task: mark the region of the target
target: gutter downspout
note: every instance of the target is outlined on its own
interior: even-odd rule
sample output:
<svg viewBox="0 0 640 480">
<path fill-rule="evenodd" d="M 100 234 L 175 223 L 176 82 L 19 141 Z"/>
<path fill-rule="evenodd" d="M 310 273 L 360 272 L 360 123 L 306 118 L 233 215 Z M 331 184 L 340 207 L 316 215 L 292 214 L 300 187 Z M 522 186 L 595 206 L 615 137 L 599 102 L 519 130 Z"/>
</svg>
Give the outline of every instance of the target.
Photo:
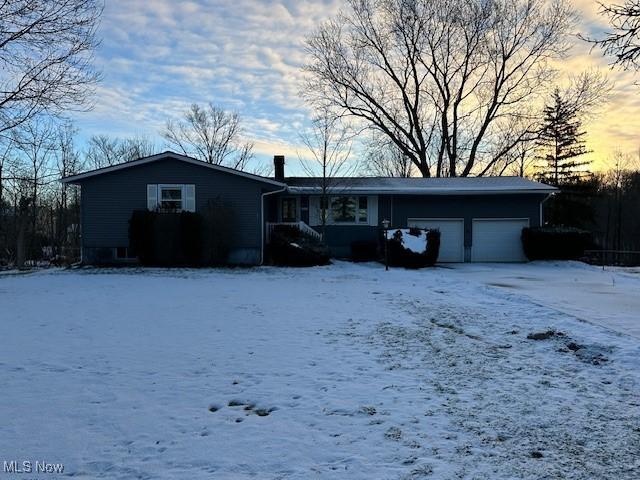
<svg viewBox="0 0 640 480">
<path fill-rule="evenodd" d="M 540 211 L 539 216 L 540 214 L 539 226 L 542 227 L 544 226 L 543 221 L 543 206 L 546 201 L 553 196 L 557 192 L 552 192 L 547 195 L 540 203 Z"/>
<path fill-rule="evenodd" d="M 261 196 L 261 258 L 260 265 L 264 265 L 265 235 L 264 209 L 264 201 L 265 197 L 271 195 L 287 191 L 288 187 L 287 185 L 281 189 L 269 192 L 262 193 Z"/>
</svg>

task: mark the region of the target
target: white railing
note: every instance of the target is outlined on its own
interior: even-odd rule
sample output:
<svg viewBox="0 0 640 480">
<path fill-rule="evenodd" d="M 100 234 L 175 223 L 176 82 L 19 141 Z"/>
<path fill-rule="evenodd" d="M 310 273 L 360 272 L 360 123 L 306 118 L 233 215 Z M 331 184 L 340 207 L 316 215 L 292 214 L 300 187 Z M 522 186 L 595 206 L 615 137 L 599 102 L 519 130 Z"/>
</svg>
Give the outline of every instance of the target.
<svg viewBox="0 0 640 480">
<path fill-rule="evenodd" d="M 302 221 L 297 222 L 266 222 L 266 242 L 269 243 L 272 231 L 276 226 L 283 225 L 290 226 L 298 229 L 303 233 L 315 238 L 320 241 L 322 240 L 322 235 L 312 228 L 309 225 Z"/>
</svg>

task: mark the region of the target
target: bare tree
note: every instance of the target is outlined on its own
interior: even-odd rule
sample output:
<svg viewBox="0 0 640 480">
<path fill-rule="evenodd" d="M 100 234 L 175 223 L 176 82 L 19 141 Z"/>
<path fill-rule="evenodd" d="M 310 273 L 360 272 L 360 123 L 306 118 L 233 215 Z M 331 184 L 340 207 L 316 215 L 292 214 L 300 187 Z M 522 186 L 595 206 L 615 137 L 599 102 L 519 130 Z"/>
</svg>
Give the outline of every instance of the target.
<svg viewBox="0 0 640 480">
<path fill-rule="evenodd" d="M 56 177 L 62 178 L 79 173 L 82 169 L 82 161 L 75 145 L 75 137 L 78 131 L 71 123 L 67 122 L 57 127 L 55 142 L 56 142 L 54 154 Z M 75 221 L 78 221 L 79 213 L 76 208 L 79 206 L 79 190 L 77 186 L 64 183 L 58 183 L 55 195 L 55 201 L 51 203 L 50 208 L 54 210 L 54 203 L 55 203 L 57 214 L 52 226 L 55 233 L 51 237 L 56 239 L 57 246 L 60 247 L 68 243 L 68 235 L 70 227 L 69 216 L 69 196 L 72 195 L 72 203 L 76 211 L 74 213 Z M 76 228 L 73 233 L 78 233 Z M 74 245 L 78 243 L 74 241 Z"/>
<path fill-rule="evenodd" d="M 612 29 L 600 38 L 596 38 L 580 35 L 581 38 L 602 49 L 605 54 L 615 58 L 613 64 L 623 68 L 637 70 L 640 66 L 640 0 L 627 0 L 620 4 L 606 4 L 599 2 L 600 8 L 599 13 L 607 18 Z"/>
<path fill-rule="evenodd" d="M 18 238 L 22 242 L 26 237 L 25 225 L 30 224 L 31 229 L 30 240 L 30 252 L 34 252 L 36 248 L 36 237 L 38 233 L 38 209 L 41 196 L 41 190 L 55 180 L 55 174 L 50 167 L 56 148 L 55 138 L 56 132 L 56 127 L 50 120 L 37 117 L 24 123 L 12 131 L 19 163 L 17 171 L 17 180 L 22 187 L 19 201 L 21 217 L 19 219 L 20 228 Z M 24 245 L 18 244 L 17 251 L 24 250 Z M 24 218 L 26 211 L 30 213 L 28 220 Z M 28 189 L 28 195 L 25 196 L 25 185 Z"/>
<path fill-rule="evenodd" d="M 350 160 L 352 141 L 348 126 L 345 125 L 327 109 L 321 109 L 314 117 L 310 128 L 301 134 L 301 139 L 307 150 L 309 156 L 298 155 L 303 169 L 309 176 L 318 178 L 318 186 L 320 190 L 320 218 L 324 236 L 329 205 L 329 194 L 335 192 L 355 170 L 356 164 Z"/>
<path fill-rule="evenodd" d="M 92 65 L 92 53 L 97 43 L 95 33 L 102 8 L 99 0 L 12 0 L 0 2 L 0 133 L 18 126 L 43 112 L 54 114 L 73 108 L 83 109 L 89 106 L 88 102 L 92 89 L 99 77 Z"/>
<path fill-rule="evenodd" d="M 14 139 L 10 136 L 4 136 L 0 135 L 0 209 L 2 208 L 3 202 L 3 195 L 4 185 L 3 181 L 7 173 L 6 168 L 12 160 L 12 156 L 14 147 Z"/>
<path fill-rule="evenodd" d="M 222 165 L 241 170 L 246 169 L 248 163 L 253 157 L 253 144 L 242 139 L 243 133 L 240 115 L 236 112 L 229 112 L 210 103 L 203 107 L 193 103 L 182 120 L 167 120 L 165 128 L 162 135 L 171 147 L 177 149 L 183 153 L 211 164 Z"/>
<path fill-rule="evenodd" d="M 94 135 L 89 139 L 87 149 L 85 154 L 87 164 L 92 168 L 101 168 L 131 161 L 147 156 L 153 155 L 158 149 L 156 145 L 146 137 L 131 137 L 122 139 L 105 135 Z"/>
<path fill-rule="evenodd" d="M 392 177 L 402 177 L 406 178 L 414 176 L 415 167 L 412 161 L 397 148 L 387 137 L 383 137 L 379 135 L 374 135 L 372 139 L 368 142 L 366 149 L 366 158 L 364 168 L 365 175 L 369 176 Z"/>
<path fill-rule="evenodd" d="M 574 11 L 567 1 L 520 0 L 348 0 L 349 9 L 323 25 L 306 41 L 311 60 L 307 67 L 308 83 L 304 93 L 309 102 L 329 106 L 386 136 L 405 157 L 409 158 L 423 177 L 484 174 L 520 143 L 530 140 L 537 118 L 526 118 L 527 110 L 521 107 L 537 103 L 554 76 L 552 60 L 560 58 L 569 47 L 569 32 L 574 20 Z M 517 121 L 523 126 L 520 132 L 511 132 L 510 142 L 501 136 L 506 126 Z"/>
</svg>

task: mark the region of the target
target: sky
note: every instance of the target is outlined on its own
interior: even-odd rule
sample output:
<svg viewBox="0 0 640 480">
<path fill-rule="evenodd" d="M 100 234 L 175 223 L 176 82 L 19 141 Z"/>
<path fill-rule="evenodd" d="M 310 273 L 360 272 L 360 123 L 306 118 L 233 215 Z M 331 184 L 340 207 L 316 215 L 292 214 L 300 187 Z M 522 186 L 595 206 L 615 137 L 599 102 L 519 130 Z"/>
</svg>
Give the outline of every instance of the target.
<svg viewBox="0 0 640 480">
<path fill-rule="evenodd" d="M 305 152 L 298 135 L 311 114 L 300 98 L 301 67 L 305 62 L 304 39 L 320 22 L 336 14 L 344 2 L 340 0 L 206 0 L 188 1 L 166 0 L 106 0 L 99 32 L 102 41 L 96 53 L 96 64 L 104 76 L 96 90 L 95 105 L 92 111 L 75 114 L 74 119 L 84 140 L 95 134 L 118 136 L 146 136 L 164 150 L 165 144 L 159 135 L 168 117 L 178 118 L 192 103 L 213 103 L 240 112 L 249 138 L 254 141 L 257 161 L 269 162 L 274 154 L 284 154 L 288 159 L 288 166 L 296 171 L 298 155 Z M 563 76 L 594 68 L 605 70 L 614 86 L 607 104 L 595 113 L 585 126 L 588 133 L 588 144 L 597 168 L 607 168 L 614 151 L 637 152 L 640 147 L 640 84 L 640 75 L 609 69 L 609 59 L 603 58 L 599 51 L 590 52 L 590 45 L 576 38 L 574 46 L 568 58 L 562 62 Z M 606 29 L 605 20 L 598 15 L 596 0 L 573 0 L 582 17 L 577 30 L 585 35 Z"/>
</svg>

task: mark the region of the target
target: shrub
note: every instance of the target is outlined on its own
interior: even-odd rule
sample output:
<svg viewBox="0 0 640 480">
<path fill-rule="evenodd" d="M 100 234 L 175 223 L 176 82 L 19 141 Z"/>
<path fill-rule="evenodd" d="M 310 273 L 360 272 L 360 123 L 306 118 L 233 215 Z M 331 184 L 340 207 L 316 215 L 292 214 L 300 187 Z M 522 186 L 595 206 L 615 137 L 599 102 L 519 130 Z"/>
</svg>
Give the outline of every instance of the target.
<svg viewBox="0 0 640 480">
<path fill-rule="evenodd" d="M 410 229 L 399 229 L 393 232 L 392 236 L 386 240 L 388 252 L 388 262 L 390 266 L 395 266 L 407 268 L 422 268 L 428 266 L 433 266 L 436 262 L 439 254 L 440 240 L 440 234 L 439 230 L 427 230 L 412 228 Z M 421 246 L 424 241 L 424 247 Z"/>
<path fill-rule="evenodd" d="M 204 246 L 202 250 L 202 262 L 208 265 L 221 265 L 227 263 L 229 253 L 231 249 L 236 224 L 234 212 L 232 206 L 219 198 L 209 201 L 202 212 L 203 220 L 203 238 Z"/>
<path fill-rule="evenodd" d="M 181 235 L 179 235 L 179 251 L 182 257 L 178 260 L 189 265 L 197 265 L 201 263 L 203 259 L 202 255 L 203 239 L 203 218 L 200 214 L 192 212 L 183 212 L 179 214 L 179 227 Z"/>
<path fill-rule="evenodd" d="M 327 247 L 320 241 L 314 237 L 306 234 L 294 226 L 284 225 L 276 225 L 271 233 L 268 251 L 270 260 L 274 265 L 285 266 L 308 266 L 325 265 L 329 263 L 330 256 Z"/>
<path fill-rule="evenodd" d="M 133 251 L 143 265 L 160 265 L 165 266 L 188 265 L 197 265 L 201 263 L 202 237 L 202 218 L 199 214 L 191 212 L 171 213 L 163 213 L 144 211 L 135 211 L 130 220 L 129 233 L 130 245 Z"/>
<path fill-rule="evenodd" d="M 425 252 L 426 260 L 428 266 L 433 266 L 437 261 L 439 254 L 440 245 L 441 239 L 441 232 L 437 229 L 431 229 L 427 231 L 427 248 Z"/>
<path fill-rule="evenodd" d="M 373 261 L 379 259 L 378 243 L 374 241 L 355 241 L 351 243 L 351 258 L 353 261 L 360 262 Z"/>
<path fill-rule="evenodd" d="M 584 254 L 584 250 L 589 247 L 592 242 L 590 233 L 586 231 L 570 227 L 548 227 L 538 227 L 524 228 L 522 232 L 522 241 L 525 254 L 529 260 L 543 260 L 548 259 L 575 260 L 581 258 Z"/>
<path fill-rule="evenodd" d="M 156 213 L 145 210 L 135 210 L 129 222 L 129 242 L 132 253 L 136 255 L 142 264 L 149 265 L 154 263 L 154 237 L 153 226 Z"/>
</svg>

